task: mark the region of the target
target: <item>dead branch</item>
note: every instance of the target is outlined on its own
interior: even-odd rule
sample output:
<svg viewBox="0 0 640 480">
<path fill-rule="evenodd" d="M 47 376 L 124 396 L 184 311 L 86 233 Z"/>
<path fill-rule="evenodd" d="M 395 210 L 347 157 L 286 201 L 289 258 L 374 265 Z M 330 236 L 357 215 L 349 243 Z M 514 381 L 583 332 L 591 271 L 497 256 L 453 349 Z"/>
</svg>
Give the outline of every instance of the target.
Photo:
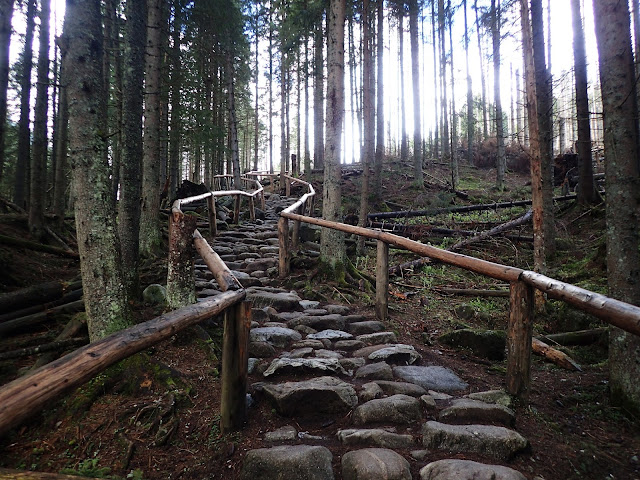
<svg viewBox="0 0 640 480">
<path fill-rule="evenodd" d="M 550 346 L 534 337 L 532 340 L 532 351 L 561 367 L 571 371 L 577 371 L 581 372 L 582 370 L 579 364 L 578 364 L 566 354 Z"/>
<path fill-rule="evenodd" d="M 454 251 L 460 250 L 461 248 L 499 234 L 522 225 L 529 222 L 534 214 L 530 209 L 526 214 L 522 216 L 504 223 L 470 238 L 460 241 L 448 249 Z"/>
<path fill-rule="evenodd" d="M 11 351 L 0 353 L 0 361 L 1 361 L 35 355 L 46 352 L 57 351 L 61 351 L 75 346 L 87 344 L 89 340 L 88 337 L 79 337 L 58 341 L 52 342 L 32 347 L 29 347 Z"/>
</svg>

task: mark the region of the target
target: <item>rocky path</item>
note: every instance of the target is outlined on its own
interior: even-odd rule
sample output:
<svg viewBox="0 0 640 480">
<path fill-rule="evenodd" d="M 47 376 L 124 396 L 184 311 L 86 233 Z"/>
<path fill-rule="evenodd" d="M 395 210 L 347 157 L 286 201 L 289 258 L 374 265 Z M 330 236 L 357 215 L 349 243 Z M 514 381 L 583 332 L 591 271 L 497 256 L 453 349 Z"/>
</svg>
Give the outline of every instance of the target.
<svg viewBox="0 0 640 480">
<path fill-rule="evenodd" d="M 247 299 L 253 302 L 253 319 L 250 337 L 250 402 L 268 402 L 274 412 L 285 420 L 286 425 L 255 439 L 264 447 L 246 451 L 241 472 L 241 479 L 322 479 L 369 480 L 419 478 L 425 480 L 520 480 L 528 477 L 506 466 L 511 458 L 528 448 L 528 441 L 514 429 L 515 416 L 510 407 L 510 397 L 500 390 L 467 394 L 468 384 L 451 370 L 439 365 L 426 365 L 413 346 L 399 343 L 394 333 L 371 315 L 352 315 L 347 305 L 327 305 L 301 298 L 296 292 L 279 288 L 277 280 L 278 245 L 277 236 L 277 212 L 292 201 L 271 194 L 263 219 L 220 232 L 212 246 L 247 289 Z M 197 295 L 202 298 L 218 294 L 217 285 L 201 262 L 196 261 Z M 483 463 L 453 458 L 429 461 L 437 450 L 437 458 L 469 453 Z M 298 427 L 314 422 L 321 427 L 311 434 Z"/>
</svg>

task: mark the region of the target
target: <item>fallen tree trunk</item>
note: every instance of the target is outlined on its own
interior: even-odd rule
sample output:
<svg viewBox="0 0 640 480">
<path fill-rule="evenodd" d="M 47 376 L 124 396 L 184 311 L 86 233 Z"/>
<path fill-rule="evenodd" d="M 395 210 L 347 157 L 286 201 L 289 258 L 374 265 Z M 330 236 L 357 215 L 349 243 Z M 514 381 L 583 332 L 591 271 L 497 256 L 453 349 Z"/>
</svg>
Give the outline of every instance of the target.
<svg viewBox="0 0 640 480">
<path fill-rule="evenodd" d="M 571 371 L 577 371 L 581 372 L 582 370 L 579 364 L 578 364 L 566 354 L 558 350 L 551 347 L 545 343 L 534 337 L 532 340 L 532 351 L 561 367 Z"/>
<path fill-rule="evenodd" d="M 56 341 L 35 346 L 0 353 L 0 361 L 1 361 L 35 355 L 47 352 L 57 351 L 61 351 L 73 346 L 83 345 L 88 343 L 88 337 L 78 337 Z"/>
<path fill-rule="evenodd" d="M 83 328 L 86 328 L 86 316 L 82 315 L 75 315 L 67 324 L 63 330 L 55 339 L 55 341 L 63 341 L 71 338 L 78 334 Z M 56 359 L 59 355 L 55 352 L 49 352 L 40 356 L 31 369 L 32 371 Z"/>
<path fill-rule="evenodd" d="M 3 235 L 0 235 L 0 243 L 7 245 L 25 248 L 27 249 L 49 253 L 68 258 L 79 259 L 78 253 L 60 248 L 29 241 L 28 240 L 20 239 Z"/>
<path fill-rule="evenodd" d="M 532 218 L 534 212 L 530 209 L 526 214 L 522 216 L 504 223 L 470 238 L 461 241 L 453 245 L 449 250 L 453 251 L 457 251 L 464 247 L 476 242 L 478 242 L 488 238 L 502 233 L 506 231 L 517 227 L 529 222 Z"/>
<path fill-rule="evenodd" d="M 380 229 L 412 238 L 431 236 L 448 236 L 471 237 L 479 234 L 478 230 L 462 230 L 426 225 L 406 225 L 398 223 L 388 222 L 371 222 L 370 227 L 376 229 Z M 533 242 L 533 236 L 516 235 L 504 233 L 504 237 L 513 241 L 524 242 Z"/>
<path fill-rule="evenodd" d="M 607 327 L 596 328 L 596 329 L 567 332 L 542 336 L 538 336 L 539 339 L 545 342 L 566 346 L 571 345 L 587 345 L 601 341 L 605 341 L 608 338 L 609 328 Z"/>
<path fill-rule="evenodd" d="M 501 290 L 479 289 L 463 289 L 440 287 L 436 287 L 432 290 L 442 293 L 446 294 L 461 295 L 471 296 L 494 297 L 509 297 L 510 293 L 509 290 Z"/>
<path fill-rule="evenodd" d="M 64 282 L 54 281 L 37 285 L 12 292 L 0 295 L 0 311 L 6 312 L 19 309 L 35 303 L 42 303 L 51 301 L 59 298 L 69 291 L 81 288 L 82 282 L 76 282 L 70 283 Z"/>
<path fill-rule="evenodd" d="M 2 315 L 0 315 L 0 323 L 17 318 L 22 317 L 36 313 L 73 302 L 82 298 L 83 292 L 82 288 L 71 291 L 60 298 L 56 300 L 13 311 Z"/>
<path fill-rule="evenodd" d="M 0 335 L 5 335 L 10 332 L 33 326 L 48 320 L 51 316 L 64 313 L 75 313 L 84 310 L 84 300 L 78 300 L 67 304 L 58 306 L 42 312 L 14 319 L 4 322 L 0 324 Z"/>
<path fill-rule="evenodd" d="M 174 335 L 178 331 L 221 313 L 228 307 L 244 299 L 246 294 L 245 290 L 238 290 L 223 293 L 210 300 L 205 301 L 176 310 L 108 336 L 99 341 L 92 343 L 38 369 L 28 376 L 17 379 L 0 388 L 0 437 L 13 427 L 30 417 L 54 399 L 84 383 L 111 365 Z"/>
</svg>

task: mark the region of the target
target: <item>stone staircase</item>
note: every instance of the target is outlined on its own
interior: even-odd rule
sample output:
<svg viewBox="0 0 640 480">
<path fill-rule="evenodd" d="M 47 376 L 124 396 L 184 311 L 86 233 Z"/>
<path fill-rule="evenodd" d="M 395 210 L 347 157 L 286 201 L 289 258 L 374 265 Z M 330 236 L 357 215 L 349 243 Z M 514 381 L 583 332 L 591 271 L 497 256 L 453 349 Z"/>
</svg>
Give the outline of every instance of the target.
<svg viewBox="0 0 640 480">
<path fill-rule="evenodd" d="M 219 233 L 212 245 L 247 290 L 247 299 L 253 303 L 249 353 L 250 393 L 252 402 L 267 402 L 279 416 L 292 419 L 288 425 L 266 433 L 259 441 L 265 447 L 249 450 L 244 457 L 240 477 L 244 479 L 345 479 L 500 480 L 522 480 L 528 477 L 504 464 L 528 447 L 528 441 L 514 429 L 515 416 L 510 407 L 511 397 L 499 390 L 466 394 L 468 384 L 447 367 L 422 364 L 422 356 L 413 346 L 399 343 L 395 334 L 371 315 L 354 315 L 347 306 L 322 304 L 301 298 L 297 293 L 279 288 L 277 278 L 278 249 L 276 212 L 290 204 L 292 200 L 270 195 L 264 218 Z M 199 299 L 219 294 L 217 284 L 200 260 L 196 262 L 196 284 Z M 324 423 L 321 435 L 313 435 L 295 428 L 307 418 L 320 417 Z M 455 458 L 429 461 L 432 452 L 439 452 L 436 458 L 466 454 L 482 459 L 483 463 Z"/>
</svg>

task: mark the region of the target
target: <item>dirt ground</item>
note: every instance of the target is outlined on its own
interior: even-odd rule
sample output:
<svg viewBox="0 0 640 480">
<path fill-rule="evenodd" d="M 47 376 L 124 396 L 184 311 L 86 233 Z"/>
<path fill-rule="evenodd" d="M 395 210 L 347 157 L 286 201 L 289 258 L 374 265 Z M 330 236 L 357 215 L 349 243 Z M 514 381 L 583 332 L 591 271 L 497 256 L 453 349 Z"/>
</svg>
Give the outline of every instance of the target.
<svg viewBox="0 0 640 480">
<path fill-rule="evenodd" d="M 148 479 L 236 479 L 245 451 L 260 445 L 263 433 L 290 423 L 259 399 L 250 410 L 245 430 L 222 436 L 219 426 L 220 386 L 220 355 L 218 342 L 212 346 L 195 338 L 193 332 L 187 331 L 109 370 L 68 396 L 57 401 L 0 440 L 0 467 L 79 474 L 90 477 Z M 546 479 L 640 479 L 640 438 L 637 421 L 609 403 L 606 343 L 565 349 L 582 366 L 582 372 L 567 371 L 534 356 L 532 371 L 532 389 L 528 403 L 516 405 L 517 430 L 531 441 L 531 450 L 509 463 L 532 479 L 536 476 Z M 506 298 L 463 297 L 442 293 L 442 287 L 473 288 L 502 288 L 495 282 L 442 265 L 432 265 L 391 281 L 390 319 L 400 341 L 413 344 L 426 361 L 449 367 L 469 383 L 471 392 L 504 386 L 505 362 L 482 359 L 468 351 L 451 349 L 437 341 L 440 334 L 463 325 L 480 328 L 505 328 L 508 305 Z M 551 262 L 549 275 L 605 294 L 606 281 L 603 255 L 604 235 L 603 205 L 589 210 L 559 204 L 557 222 L 560 249 Z M 394 201 L 387 209 L 439 207 L 465 203 L 484 203 L 501 198 L 527 198 L 526 175 L 510 173 L 506 193 L 491 190 L 494 172 L 467 167 L 462 170 L 461 189 L 470 195 L 465 201 L 442 187 L 447 174 L 445 166 L 431 164 L 428 188 L 420 193 L 412 187 L 409 175 L 387 173 L 383 194 Z M 78 275 L 78 261 L 0 245 L 1 280 L 0 293 L 52 279 L 70 280 Z M 484 242 L 462 252 L 503 263 L 531 268 L 531 244 L 500 239 Z M 546 312 L 537 317 L 535 329 L 538 334 L 601 326 L 600 322 L 549 301 Z M 317 295 L 338 303 L 350 302 L 354 313 L 374 311 L 369 297 L 315 277 Z M 461 228 L 480 227 L 522 214 L 523 209 L 504 212 L 485 212 L 465 217 L 451 215 L 428 219 L 434 224 Z M 70 318 L 60 317 L 20 335 L 0 339 L 0 351 L 10 350 L 16 342 L 44 334 L 54 336 Z M 36 356 L 0 362 L 0 382 L 6 383 L 35 362 Z M 295 427 L 318 436 L 337 426 L 333 419 L 319 417 Z M 359 176 L 347 177 L 344 187 L 346 213 L 357 212 L 357 199 L 348 198 L 358 191 Z M 26 237 L 23 223 L 0 221 L 0 234 Z M 145 283 L 162 282 L 161 260 L 146 270 Z M 375 259 L 354 256 L 354 264 L 363 271 L 371 273 Z M 343 448 L 331 437 L 324 443 L 332 449 L 337 467 Z M 149 319 L 161 312 L 137 304 L 139 319 Z M 296 270 L 287 286 L 311 277 L 311 270 Z M 436 245 L 449 246 L 454 240 L 431 237 L 423 239 Z M 392 252 L 393 264 L 409 258 L 401 252 Z M 214 319 L 205 326 L 209 332 L 221 331 Z M 412 460 L 412 473 L 416 479 L 421 464 Z M 449 456 L 444 453 L 431 452 L 429 461 Z M 532 235 L 529 227 L 520 230 L 522 236 Z M 349 426 L 348 416 L 336 421 Z M 473 455 L 454 455 L 460 458 L 474 459 Z M 256 375 L 248 383 L 261 381 Z"/>
</svg>

